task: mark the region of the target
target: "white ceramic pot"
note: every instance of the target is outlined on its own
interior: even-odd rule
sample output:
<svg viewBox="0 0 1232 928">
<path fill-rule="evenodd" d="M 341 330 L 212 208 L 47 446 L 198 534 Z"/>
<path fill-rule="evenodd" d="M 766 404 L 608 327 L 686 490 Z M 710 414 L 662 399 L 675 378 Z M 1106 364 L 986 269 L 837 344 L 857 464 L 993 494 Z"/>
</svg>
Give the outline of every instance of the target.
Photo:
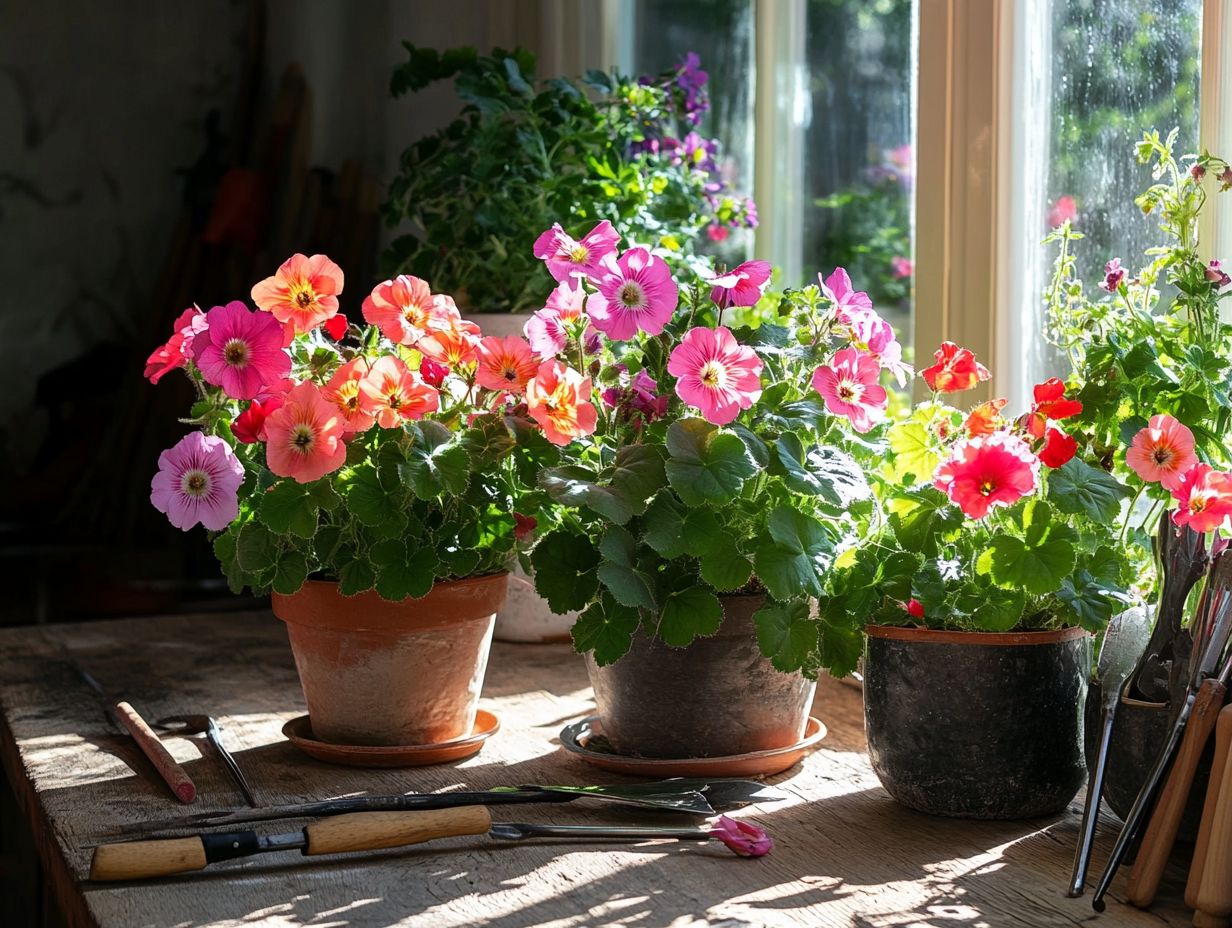
<svg viewBox="0 0 1232 928">
<path fill-rule="evenodd" d="M 538 643 L 570 640 L 570 631 L 577 617 L 577 611 L 559 615 L 552 612 L 547 603 L 535 590 L 533 582 L 518 566 L 514 566 L 509 573 L 507 595 L 504 607 L 497 615 L 494 634 L 496 640 L 507 642 Z"/>
</svg>

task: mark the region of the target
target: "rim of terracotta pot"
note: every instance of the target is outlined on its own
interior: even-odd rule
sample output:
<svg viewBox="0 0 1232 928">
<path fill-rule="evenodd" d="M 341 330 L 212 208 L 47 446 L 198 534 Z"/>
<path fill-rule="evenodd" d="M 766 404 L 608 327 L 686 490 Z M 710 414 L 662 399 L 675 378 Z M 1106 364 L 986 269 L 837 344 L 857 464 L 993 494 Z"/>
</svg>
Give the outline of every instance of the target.
<svg viewBox="0 0 1232 928">
<path fill-rule="evenodd" d="M 437 581 L 425 597 L 395 601 L 384 600 L 372 589 L 349 597 L 339 593 L 337 581 L 309 580 L 294 594 L 272 593 L 272 607 L 276 618 L 292 624 L 351 631 L 386 630 L 410 630 L 442 627 L 489 618 L 502 608 L 506 596 L 508 571 L 455 580 Z"/>
<path fill-rule="evenodd" d="M 1042 645 L 1069 641 L 1090 635 L 1085 629 L 1075 626 L 1057 630 L 1018 632 L 991 632 L 929 629 L 915 626 L 895 626 L 868 624 L 865 628 L 867 636 L 884 640 L 911 641 L 938 644 L 1017 646 Z"/>
</svg>

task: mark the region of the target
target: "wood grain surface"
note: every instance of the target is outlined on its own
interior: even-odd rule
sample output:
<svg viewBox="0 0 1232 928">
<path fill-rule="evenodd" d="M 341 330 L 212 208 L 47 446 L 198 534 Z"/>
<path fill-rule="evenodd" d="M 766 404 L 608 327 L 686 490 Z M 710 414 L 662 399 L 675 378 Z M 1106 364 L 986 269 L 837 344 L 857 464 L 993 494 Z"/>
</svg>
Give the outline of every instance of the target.
<svg viewBox="0 0 1232 928">
<path fill-rule="evenodd" d="M 747 808 L 742 814 L 767 828 L 777 843 L 772 856 L 739 860 L 720 845 L 497 843 L 480 835 L 363 854 L 306 858 L 293 852 L 219 863 L 197 873 L 137 883 L 95 884 L 86 880 L 92 849 L 122 825 L 184 812 L 131 741 L 110 731 L 97 701 L 70 663 L 76 659 L 126 695 L 146 717 L 205 712 L 218 716 L 228 743 L 262 803 L 309 801 L 337 796 L 549 783 L 614 782 L 561 750 L 555 739 L 562 725 L 594 710 L 582 661 L 564 645 L 495 645 L 482 704 L 500 717 L 503 729 L 472 759 L 451 765 L 403 770 L 362 770 L 330 766 L 301 756 L 279 733 L 284 721 L 305 711 L 283 627 L 266 612 L 224 616 L 182 616 L 0 631 L 0 754 L 70 925 L 109 928 L 216 928 L 240 926 L 319 926 L 323 928 L 429 928 L 611 925 L 734 928 L 738 926 L 858 926 L 862 928 L 1190 925 L 1180 900 L 1185 870 L 1172 862 L 1154 908 L 1143 912 L 1124 904 L 1124 874 L 1115 883 L 1107 914 L 1096 917 L 1087 898 L 1068 899 L 1065 892 L 1079 819 L 1077 801 L 1060 820 L 1002 823 L 935 819 L 901 808 L 882 791 L 865 757 L 859 690 L 824 679 L 813 712 L 829 725 L 829 736 L 803 764 L 773 779 L 791 799 Z M 200 790 L 191 812 L 240 808 L 244 804 L 221 762 L 200 739 L 164 738 Z M 619 824 L 677 820 L 579 802 L 568 805 L 495 807 L 495 820 Z M 1098 874 L 1114 836 L 1114 822 L 1102 818 L 1091 871 Z M 257 825 L 265 833 L 293 830 L 302 821 Z"/>
</svg>

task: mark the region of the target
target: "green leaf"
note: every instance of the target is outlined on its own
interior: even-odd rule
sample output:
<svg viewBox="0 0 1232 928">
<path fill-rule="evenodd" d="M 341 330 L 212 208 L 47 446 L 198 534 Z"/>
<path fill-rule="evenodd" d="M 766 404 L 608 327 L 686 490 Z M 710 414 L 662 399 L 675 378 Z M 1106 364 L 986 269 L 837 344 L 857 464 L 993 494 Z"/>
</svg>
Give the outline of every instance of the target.
<svg viewBox="0 0 1232 928">
<path fill-rule="evenodd" d="M 980 630 L 992 632 L 1010 631 L 1022 621 L 1025 604 L 1025 598 L 1022 590 L 1017 588 L 1007 589 L 995 587 L 981 588 L 978 602 L 972 605 L 970 613 L 975 624 Z"/>
<path fill-rule="evenodd" d="M 640 624 L 640 616 L 637 610 L 619 605 L 606 596 L 590 604 L 578 617 L 571 630 L 575 649 L 580 653 L 592 650 L 596 663 L 600 666 L 609 665 L 627 653 Z"/>
<path fill-rule="evenodd" d="M 640 531 L 645 542 L 662 556 L 669 559 L 683 555 L 687 550 L 684 535 L 684 520 L 688 512 L 669 489 L 658 493 L 651 502 L 639 523 Z"/>
<path fill-rule="evenodd" d="M 372 567 L 365 559 L 357 558 L 344 564 L 339 571 L 339 591 L 341 595 L 352 596 L 372 588 L 375 582 L 375 575 Z"/>
<path fill-rule="evenodd" d="M 599 552 L 584 536 L 565 530 L 557 530 L 543 537 L 531 552 L 531 562 L 534 569 L 536 589 L 547 601 L 553 612 L 560 614 L 583 608 L 594 596 L 598 588 L 597 566 L 600 560 Z"/>
<path fill-rule="evenodd" d="M 619 494 L 635 516 L 645 513 L 649 500 L 664 486 L 665 478 L 664 462 L 656 445 L 625 445 L 618 450 L 611 469 L 610 481 L 613 491 Z"/>
<path fill-rule="evenodd" d="M 1048 476 L 1048 499 L 1062 512 L 1072 514 L 1081 513 L 1098 522 L 1110 524 L 1120 516 L 1121 500 L 1131 495 L 1131 491 L 1110 474 L 1089 465 L 1077 458 L 1073 458 L 1060 468 L 1051 471 Z"/>
<path fill-rule="evenodd" d="M 822 577 L 829 568 L 832 544 L 824 525 L 811 517 L 788 507 L 778 507 L 769 514 L 767 528 L 771 540 L 762 539 L 754 554 L 754 564 L 757 575 L 774 599 L 784 601 L 792 600 L 804 594 L 818 597 L 822 595 Z"/>
<path fill-rule="evenodd" d="M 274 532 L 280 534 L 294 534 L 302 538 L 311 539 L 318 529 L 318 506 L 309 495 L 305 486 L 292 480 L 284 480 L 277 483 L 260 497 L 259 516 L 262 522 Z"/>
<path fill-rule="evenodd" d="M 296 551 L 283 552 L 276 565 L 273 581 L 273 590 L 281 594 L 289 595 L 298 591 L 303 585 L 307 578 L 308 566 L 304 555 Z"/>
<path fill-rule="evenodd" d="M 603 559 L 596 571 L 598 578 L 620 605 L 655 611 L 657 606 L 654 590 L 654 575 L 644 562 L 639 562 L 636 539 L 623 527 L 613 526 L 604 535 L 598 546 Z"/>
<path fill-rule="evenodd" d="M 245 572 L 254 574 L 263 572 L 274 568 L 277 557 L 277 543 L 273 534 L 262 524 L 255 522 L 247 522 L 240 528 L 236 543 L 236 562 Z"/>
<path fill-rule="evenodd" d="M 717 632 L 722 622 L 723 614 L 720 602 L 712 592 L 698 587 L 692 587 L 672 593 L 665 599 L 658 627 L 658 636 L 668 645 L 674 647 L 684 647 L 692 643 L 695 638 L 709 636 Z"/>
<path fill-rule="evenodd" d="M 871 497 L 871 489 L 860 467 L 851 456 L 840 450 L 829 446 L 805 448 L 799 436 L 791 432 L 782 434 L 774 446 L 785 471 L 785 481 L 790 488 L 798 492 L 821 497 L 836 506 L 845 509 L 853 503 Z"/>
<path fill-rule="evenodd" d="M 701 556 L 701 578 L 719 591 L 738 590 L 747 584 L 752 573 L 752 564 L 749 558 L 740 551 L 734 539 L 728 534 L 717 534 Z"/>
<path fill-rule="evenodd" d="M 408 550 L 407 544 L 392 540 L 381 545 L 397 544 L 400 550 L 396 555 L 392 552 L 386 552 L 386 561 L 377 564 L 375 588 L 381 598 L 392 601 L 400 601 L 410 598 L 418 599 L 430 592 L 434 584 L 437 561 L 433 552 L 421 549 Z M 375 551 L 377 546 L 373 546 L 373 559 L 376 564 Z"/>
<path fill-rule="evenodd" d="M 914 492 L 890 497 L 886 504 L 891 528 L 903 548 L 929 556 L 936 553 L 939 540 L 944 540 L 948 534 L 960 528 L 964 520 L 961 510 L 952 504 L 944 494 L 931 487 L 924 487 Z"/>
<path fill-rule="evenodd" d="M 743 487 L 744 480 L 756 473 L 757 465 L 744 442 L 735 433 L 721 431 L 715 426 L 699 418 L 688 418 L 675 421 L 667 430 L 666 444 L 671 457 L 666 465 L 667 478 L 679 497 L 686 505 L 697 506 L 707 501 L 724 502 L 734 499 Z"/>
<path fill-rule="evenodd" d="M 989 576 L 998 586 L 1020 589 L 1039 596 L 1057 591 L 1074 565 L 1075 554 L 1072 542 L 1060 539 L 1048 539 L 1034 547 L 1022 539 L 1006 534 L 997 534 L 977 561 L 977 572 Z"/>
<path fill-rule="evenodd" d="M 370 464 L 362 464 L 354 469 L 346 485 L 346 494 L 347 508 L 356 519 L 365 525 L 376 526 L 389 521 L 390 513 L 399 509 L 397 501 L 388 494 L 382 485 L 375 467 Z"/>
<path fill-rule="evenodd" d="M 318 507 L 327 511 L 333 511 L 341 502 L 341 498 L 328 479 L 322 479 L 306 485 L 309 499 Z"/>
<path fill-rule="evenodd" d="M 864 638 L 863 629 L 857 624 L 840 624 L 828 621 L 821 621 L 817 636 L 818 649 L 817 662 L 828 670 L 832 676 L 841 678 L 855 672 L 864 646 Z"/>
<path fill-rule="evenodd" d="M 514 437 L 503 418 L 494 414 L 477 417 L 462 435 L 461 444 L 468 454 L 473 470 L 482 470 L 490 468 L 505 457 L 516 445 Z"/>
<path fill-rule="evenodd" d="M 814 518 L 793 508 L 780 506 L 770 512 L 767 522 L 769 533 L 776 542 L 794 553 L 803 553 L 813 556 L 829 553 L 832 549 L 829 536 L 824 526 Z"/>
<path fill-rule="evenodd" d="M 453 496 L 460 496 L 467 488 L 471 466 L 470 456 L 462 445 L 453 442 L 453 434 L 438 423 L 430 421 L 421 422 L 414 434 L 414 441 L 410 449 L 406 451 L 406 462 L 397 466 L 398 477 L 421 499 L 431 500 L 446 494 Z"/>
<path fill-rule="evenodd" d="M 927 427 L 920 422 L 908 421 L 892 425 L 887 434 L 888 445 L 895 456 L 886 473 L 892 481 L 917 485 L 929 481 L 942 461 L 941 455 L 934 450 L 934 443 Z"/>
<path fill-rule="evenodd" d="M 818 641 L 818 625 L 809 615 L 808 601 L 794 600 L 785 603 L 769 602 L 754 614 L 753 620 L 757 629 L 758 644 L 763 654 L 770 659 L 776 669 L 785 672 L 798 670 L 814 662 Z"/>
<path fill-rule="evenodd" d="M 568 465 L 542 470 L 539 476 L 539 483 L 555 501 L 567 506 L 588 508 L 618 525 L 625 524 L 634 514 L 633 507 L 620 493 L 609 486 L 600 486 L 597 475 L 581 466 Z"/>
</svg>

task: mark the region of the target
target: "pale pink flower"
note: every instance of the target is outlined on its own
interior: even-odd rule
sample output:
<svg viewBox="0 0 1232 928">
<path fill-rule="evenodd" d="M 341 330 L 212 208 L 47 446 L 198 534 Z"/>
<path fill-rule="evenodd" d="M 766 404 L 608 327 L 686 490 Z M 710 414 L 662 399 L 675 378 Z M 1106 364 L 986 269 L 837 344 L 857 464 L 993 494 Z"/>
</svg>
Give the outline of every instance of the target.
<svg viewBox="0 0 1232 928">
<path fill-rule="evenodd" d="M 196 365 L 207 382 L 220 387 L 232 399 L 252 399 L 258 396 L 266 385 L 277 381 L 286 376 L 291 367 L 291 358 L 284 349 L 282 326 L 270 315 L 249 310 L 242 302 L 235 301 L 212 308 L 206 315 L 206 329 L 193 337 L 192 346 Z"/>
<path fill-rule="evenodd" d="M 456 309 L 434 298 L 427 283 L 416 277 L 402 275 L 377 285 L 362 304 L 362 315 L 369 324 L 377 325 L 384 336 L 394 343 L 413 346 L 434 328 L 456 315 Z"/>
<path fill-rule="evenodd" d="M 1078 217 L 1078 212 L 1075 199 L 1072 195 L 1062 195 L 1049 207 L 1046 217 L 1047 226 L 1051 229 L 1060 226 L 1066 221 L 1076 221 Z"/>
<path fill-rule="evenodd" d="M 1126 463 L 1145 482 L 1158 482 L 1165 488 L 1174 492 L 1179 488 L 1183 476 L 1198 460 L 1194 451 L 1195 441 L 1192 431 L 1170 415 L 1159 414 L 1151 417 L 1147 426 L 1136 433 L 1126 454 Z"/>
<path fill-rule="evenodd" d="M 888 393 L 878 382 L 880 363 L 869 353 L 853 348 L 846 348 L 837 352 L 830 364 L 819 366 L 812 376 L 812 386 L 824 399 L 830 413 L 847 417 L 856 431 L 862 433 L 869 431 L 884 418 L 888 402 Z"/>
<path fill-rule="evenodd" d="M 602 220 L 580 240 L 576 240 L 565 233 L 559 223 L 553 224 L 552 228 L 541 234 L 534 244 L 533 253 L 536 257 L 544 260 L 549 271 L 556 280 L 563 281 L 576 276 L 595 277 L 599 272 L 600 264 L 605 257 L 616 252 L 620 237 L 608 220 Z"/>
<path fill-rule="evenodd" d="M 913 368 L 902 361 L 902 348 L 896 337 L 893 327 L 872 309 L 868 310 L 856 310 L 850 313 L 850 336 L 853 344 L 872 355 L 882 367 L 891 371 L 900 387 L 904 386 L 913 372 Z"/>
<path fill-rule="evenodd" d="M 837 267 L 829 277 L 823 280 L 819 272 L 818 276 L 819 286 L 823 295 L 832 302 L 835 315 L 840 323 L 849 324 L 854 311 L 871 311 L 873 307 L 871 299 L 865 292 L 855 291 L 845 268 Z"/>
<path fill-rule="evenodd" d="M 318 387 L 312 381 L 304 381 L 285 395 L 283 404 L 266 418 L 264 425 L 267 465 L 274 474 L 291 478 L 300 483 L 309 483 L 341 468 L 345 462 L 344 423 L 338 408 L 323 397 Z"/>
<path fill-rule="evenodd" d="M 763 294 L 770 279 L 772 270 L 769 262 L 756 260 L 743 263 L 723 274 L 710 277 L 712 288 L 710 296 L 715 305 L 722 309 L 732 306 L 746 307 L 755 305 Z"/>
<path fill-rule="evenodd" d="M 912 260 L 903 256 L 893 256 L 890 261 L 891 273 L 894 278 L 899 280 L 910 278 L 914 273 L 914 264 Z"/>
<path fill-rule="evenodd" d="M 564 349 L 568 338 L 567 324 L 581 317 L 586 294 L 580 280 L 572 279 L 561 282 L 552 292 L 543 309 L 539 310 L 525 323 L 523 330 L 531 348 L 539 358 L 545 360 L 555 356 Z"/>
<path fill-rule="evenodd" d="M 244 467 L 224 439 L 197 431 L 187 434 L 173 447 L 162 452 L 158 460 L 159 470 L 151 482 L 151 503 L 160 511 L 166 514 L 172 525 L 186 531 L 199 523 L 212 532 L 224 530 L 239 514 L 237 491 L 244 479 Z"/>
<path fill-rule="evenodd" d="M 675 392 L 687 404 L 699 409 L 706 420 L 717 425 L 724 425 L 734 420 L 742 409 L 750 408 L 761 396 L 760 374 L 764 363 L 752 348 L 739 345 L 726 326 L 715 329 L 696 327 L 689 330 L 673 350 L 668 360 L 668 372 L 677 378 Z"/>
<path fill-rule="evenodd" d="M 600 293 L 590 297 L 587 303 L 587 314 L 597 329 L 611 339 L 624 341 L 633 338 L 639 330 L 653 336 L 660 334 L 677 307 L 678 289 L 665 262 L 642 247 L 635 247 L 626 252 L 617 260 L 610 254 L 605 257 L 597 285 Z"/>
</svg>

